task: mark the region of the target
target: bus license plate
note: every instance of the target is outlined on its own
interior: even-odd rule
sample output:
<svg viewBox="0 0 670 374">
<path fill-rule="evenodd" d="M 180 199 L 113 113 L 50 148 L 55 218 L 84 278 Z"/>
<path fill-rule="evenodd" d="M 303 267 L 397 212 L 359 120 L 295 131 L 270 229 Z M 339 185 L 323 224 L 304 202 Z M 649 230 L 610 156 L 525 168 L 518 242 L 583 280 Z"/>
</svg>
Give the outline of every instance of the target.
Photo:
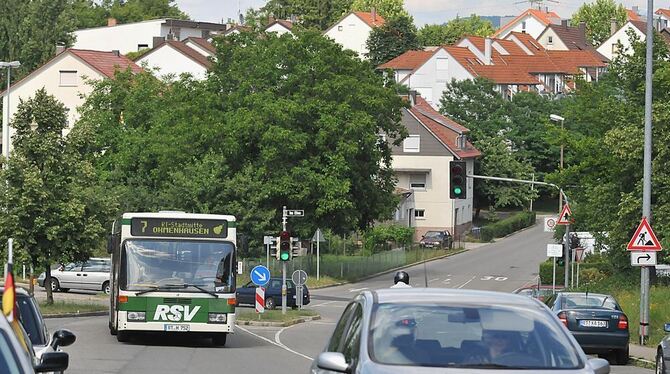
<svg viewBox="0 0 670 374">
<path fill-rule="evenodd" d="M 584 327 L 601 328 L 607 328 L 608 326 L 608 321 L 598 320 L 580 320 L 579 322 L 580 326 Z"/>
<path fill-rule="evenodd" d="M 190 331 L 190 325 L 186 324 L 165 324 L 164 327 L 164 331 L 171 332 L 186 332 Z"/>
</svg>

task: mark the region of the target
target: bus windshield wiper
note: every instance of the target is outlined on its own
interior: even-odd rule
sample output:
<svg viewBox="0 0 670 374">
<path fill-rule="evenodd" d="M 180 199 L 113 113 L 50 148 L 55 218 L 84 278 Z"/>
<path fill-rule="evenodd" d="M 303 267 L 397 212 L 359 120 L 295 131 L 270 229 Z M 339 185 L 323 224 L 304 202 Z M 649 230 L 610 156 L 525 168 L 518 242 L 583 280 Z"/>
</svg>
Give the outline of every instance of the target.
<svg viewBox="0 0 670 374">
<path fill-rule="evenodd" d="M 168 285 L 166 286 L 152 286 L 151 288 L 140 291 L 136 293 L 136 296 L 144 294 L 151 292 L 164 291 L 172 290 L 179 287 L 176 287 L 172 285 Z"/>
<path fill-rule="evenodd" d="M 219 298 L 219 295 L 202 287 L 204 285 L 191 284 L 186 283 L 182 284 L 170 284 L 165 286 L 172 288 L 170 289 L 179 288 L 184 288 L 193 287 L 197 289 L 203 293 L 206 293 L 215 297 L 215 298 Z"/>
</svg>

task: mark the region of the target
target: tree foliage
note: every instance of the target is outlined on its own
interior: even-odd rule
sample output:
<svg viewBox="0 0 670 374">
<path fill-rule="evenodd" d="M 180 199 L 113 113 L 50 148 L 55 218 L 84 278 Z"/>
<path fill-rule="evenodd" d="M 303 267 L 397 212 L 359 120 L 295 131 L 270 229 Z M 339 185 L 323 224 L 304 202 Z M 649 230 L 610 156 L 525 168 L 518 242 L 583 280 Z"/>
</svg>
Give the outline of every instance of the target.
<svg viewBox="0 0 670 374">
<path fill-rule="evenodd" d="M 440 25 L 432 24 L 425 25 L 417 31 L 420 44 L 424 46 L 435 46 L 453 44 L 457 42 L 465 36 L 470 35 L 486 37 L 491 35 L 495 32 L 490 21 L 481 18 L 474 14 L 469 17 L 454 19 L 445 24 Z"/>
<path fill-rule="evenodd" d="M 420 48 L 420 44 L 417 35 L 417 30 L 413 23 L 413 18 L 406 16 L 402 16 L 390 20 L 380 27 L 377 27 L 372 30 L 366 44 L 369 52 L 367 56 L 372 64 L 377 65 L 382 64 L 404 53 L 409 50 L 416 50 Z"/>
<path fill-rule="evenodd" d="M 112 202 L 105 193 L 97 189 L 97 182 L 92 166 L 84 160 L 79 151 L 81 144 L 87 141 L 86 136 L 78 136 L 76 132 L 66 138 L 61 135 L 67 124 L 67 110 L 61 103 L 41 89 L 36 92 L 35 97 L 20 103 L 12 124 L 16 131 L 13 141 L 14 148 L 4 170 L 0 176 L 0 194 L 5 211 L 0 217 L 0 236 L 4 239 L 13 238 L 16 244 L 18 258 L 29 262 L 36 269 L 45 269 L 48 276 L 51 263 L 86 259 L 95 248 L 100 247 L 104 232 L 104 225 L 109 216 Z M 49 301 L 53 302 L 51 290 L 47 287 Z"/>
<path fill-rule="evenodd" d="M 353 0 L 351 7 L 352 10 L 357 11 L 370 12 L 374 8 L 376 12 L 388 21 L 394 19 L 401 17 L 409 17 L 409 13 L 404 8 L 403 0 Z"/>
<path fill-rule="evenodd" d="M 188 211 L 235 214 L 239 219 L 238 230 L 249 237 L 253 247 L 265 234 L 277 231 L 282 207 L 305 209 L 308 219 L 294 221 L 294 230 L 306 237 L 319 227 L 341 233 L 367 227 L 375 220 L 389 218 L 398 201 L 394 194 L 395 178 L 390 166 L 391 156 L 389 145 L 378 140 L 381 132 L 398 141 L 404 137 L 404 129 L 399 123 L 403 102 L 392 89 L 384 87 L 383 78 L 374 73 L 370 65 L 314 31 L 285 36 L 244 34 L 218 40 L 216 61 L 207 80 L 203 82 L 183 78 L 171 84 L 156 80 L 148 74 L 119 74 L 115 80 L 99 82 L 83 108 L 82 120 L 93 127 L 98 139 L 91 150 L 98 172 L 110 192 L 118 196 L 123 210 L 178 209 Z"/>
<path fill-rule="evenodd" d="M 257 10 L 250 9 L 246 15 L 246 23 L 260 29 L 269 23 L 269 18 L 282 19 L 288 20 L 294 17 L 300 25 L 306 28 L 315 28 L 321 30 L 325 30 L 342 17 L 351 7 L 352 0 L 333 0 L 329 1 L 311 0 L 269 0 L 266 5 Z"/>
<path fill-rule="evenodd" d="M 619 27 L 623 26 L 627 20 L 627 13 L 625 7 L 614 0 L 597 0 L 592 3 L 584 3 L 571 18 L 571 23 L 574 27 L 581 22 L 585 22 L 587 39 L 594 45 L 599 45 L 610 36 L 612 19 L 615 19 Z"/>
</svg>

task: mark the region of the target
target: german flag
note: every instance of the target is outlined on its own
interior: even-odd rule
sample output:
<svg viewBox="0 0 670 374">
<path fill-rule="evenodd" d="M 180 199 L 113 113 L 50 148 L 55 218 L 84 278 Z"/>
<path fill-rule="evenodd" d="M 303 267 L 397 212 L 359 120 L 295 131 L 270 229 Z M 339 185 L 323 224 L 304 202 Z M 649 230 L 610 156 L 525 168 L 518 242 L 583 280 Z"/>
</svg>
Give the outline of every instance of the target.
<svg viewBox="0 0 670 374">
<path fill-rule="evenodd" d="M 12 269 L 12 264 L 8 262 L 7 266 L 4 289 L 2 296 L 2 311 L 12 327 L 20 343 L 27 347 L 24 337 L 24 331 L 19 322 L 19 316 L 16 301 L 16 292 L 14 279 Z"/>
</svg>

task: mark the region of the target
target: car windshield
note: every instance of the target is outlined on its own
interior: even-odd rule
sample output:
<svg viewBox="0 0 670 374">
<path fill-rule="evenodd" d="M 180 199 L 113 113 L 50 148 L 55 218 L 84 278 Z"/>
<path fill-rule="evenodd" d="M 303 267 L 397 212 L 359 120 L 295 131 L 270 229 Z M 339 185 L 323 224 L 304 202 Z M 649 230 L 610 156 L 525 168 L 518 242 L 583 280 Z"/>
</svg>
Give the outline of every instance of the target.
<svg viewBox="0 0 670 374">
<path fill-rule="evenodd" d="M 15 374 L 21 373 L 18 361 L 16 356 L 10 347 L 10 343 L 7 336 L 5 331 L 0 331 L 0 373 Z"/>
<path fill-rule="evenodd" d="M 566 295 L 563 300 L 563 304 L 562 308 L 586 309 L 587 308 L 604 308 L 614 310 L 620 310 L 616 301 L 612 296 L 602 295 L 589 295 L 585 294 L 573 295 Z"/>
<path fill-rule="evenodd" d="M 429 231 L 423 236 L 426 238 L 440 238 L 442 235 L 442 233 L 438 232 L 433 232 Z"/>
<path fill-rule="evenodd" d="M 399 303 L 385 303 L 377 306 L 373 312 L 370 334 L 370 357 L 380 364 L 420 366 L 472 368 L 490 367 L 514 369 L 574 369 L 584 367 L 580 357 L 560 325 L 540 310 L 532 310 L 510 306 L 478 306 L 414 305 Z"/>
<path fill-rule="evenodd" d="M 203 292 L 197 287 L 214 292 L 233 292 L 235 287 L 234 268 L 235 264 L 234 245 L 228 242 L 162 240 L 129 240 L 124 243 L 120 279 L 120 289 L 134 291 L 142 291 L 156 289 L 180 288 L 179 292 Z"/>
</svg>

